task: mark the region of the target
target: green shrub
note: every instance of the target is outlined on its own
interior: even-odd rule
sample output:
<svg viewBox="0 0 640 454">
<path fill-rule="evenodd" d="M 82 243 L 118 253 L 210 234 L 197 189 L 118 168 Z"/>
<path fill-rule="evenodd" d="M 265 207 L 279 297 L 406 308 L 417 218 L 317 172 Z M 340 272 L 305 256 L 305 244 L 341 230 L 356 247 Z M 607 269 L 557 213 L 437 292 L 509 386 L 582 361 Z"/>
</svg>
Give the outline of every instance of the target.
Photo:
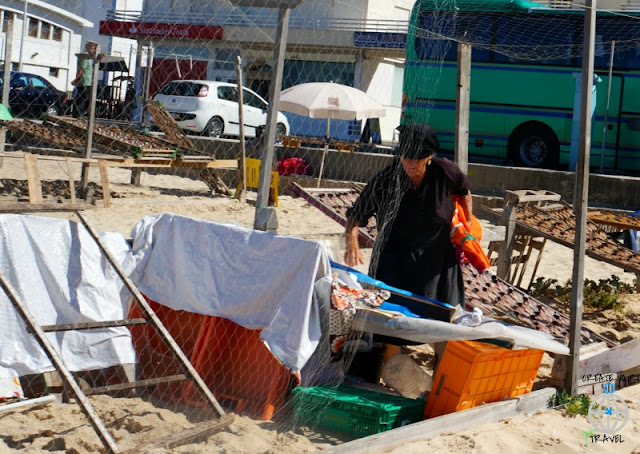
<svg viewBox="0 0 640 454">
<path fill-rule="evenodd" d="M 602 310 L 611 309 L 621 311 L 624 307 L 624 303 L 618 300 L 620 296 L 626 294 L 634 293 L 634 287 L 621 281 L 617 276 L 613 275 L 607 279 L 602 279 L 597 282 L 587 279 L 584 280 L 583 301 L 585 307 Z M 561 302 L 568 303 L 571 301 L 572 293 L 572 281 L 568 280 L 563 286 L 558 285 L 557 280 L 538 277 L 533 285 L 531 295 L 549 297 Z"/>
<path fill-rule="evenodd" d="M 572 395 L 565 389 L 555 395 L 555 399 L 552 403 L 552 407 L 563 407 L 569 416 L 574 417 L 579 414 L 586 416 L 592 403 L 591 398 L 587 395 L 583 394 L 577 395 Z"/>
</svg>

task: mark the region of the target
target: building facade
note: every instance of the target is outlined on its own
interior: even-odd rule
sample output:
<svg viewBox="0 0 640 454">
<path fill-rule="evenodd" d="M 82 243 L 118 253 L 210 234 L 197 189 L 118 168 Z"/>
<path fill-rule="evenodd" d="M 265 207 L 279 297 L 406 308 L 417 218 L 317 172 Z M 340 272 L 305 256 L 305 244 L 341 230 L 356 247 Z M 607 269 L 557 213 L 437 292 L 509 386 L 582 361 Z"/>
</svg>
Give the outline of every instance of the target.
<svg viewBox="0 0 640 454">
<path fill-rule="evenodd" d="M 278 15 L 277 9 L 235 7 L 227 0 L 144 0 L 141 10 L 113 9 L 100 24 L 100 35 L 134 39 L 139 45 L 138 62 L 144 67 L 151 62 L 149 91 L 151 96 L 166 82 L 176 79 L 198 79 L 237 82 L 236 59 L 241 58 L 243 84 L 266 98 L 272 76 L 273 55 Z M 400 120 L 404 49 L 412 0 L 352 0 L 348 2 L 329 0 L 305 0 L 296 9 L 291 9 L 282 88 L 307 82 L 330 81 L 356 87 L 364 91 L 387 108 L 387 115 L 379 120 L 383 142 L 391 142 L 395 137 L 394 131 Z M 287 114 L 295 134 L 320 136 L 324 134 L 325 122 Z M 362 125 L 356 122 L 342 122 L 332 127 L 332 137 L 358 138 Z M 152 48 L 152 59 L 141 52 Z"/>
<path fill-rule="evenodd" d="M 7 35 L 12 34 L 11 62 L 13 70 L 20 70 L 40 75 L 44 77 L 61 90 L 69 91 L 73 88 L 70 83 L 75 76 L 77 63 L 75 55 L 81 47 L 83 29 L 94 27 L 92 22 L 57 6 L 37 0 L 21 1 L 3 0 L 0 9 L 1 32 L 0 37 L 0 51 L 4 63 L 6 51 Z M 12 29 L 8 28 L 12 22 Z"/>
</svg>

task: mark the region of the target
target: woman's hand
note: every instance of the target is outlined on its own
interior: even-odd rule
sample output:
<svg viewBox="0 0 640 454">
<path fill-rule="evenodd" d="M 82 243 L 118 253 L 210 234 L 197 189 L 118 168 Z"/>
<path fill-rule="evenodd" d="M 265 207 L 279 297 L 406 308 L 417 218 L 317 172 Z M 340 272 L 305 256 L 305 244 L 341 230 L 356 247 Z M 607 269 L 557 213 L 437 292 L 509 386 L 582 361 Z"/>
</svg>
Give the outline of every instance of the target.
<svg viewBox="0 0 640 454">
<path fill-rule="evenodd" d="M 359 264 L 365 264 L 361 254 L 358 241 L 359 229 L 357 222 L 353 218 L 348 217 L 345 232 L 346 247 L 344 254 L 344 261 L 347 266 L 353 267 Z"/>
<path fill-rule="evenodd" d="M 364 264 L 363 258 L 361 254 L 357 239 L 354 241 L 350 241 L 348 238 L 344 256 L 344 260 L 346 265 L 351 267 L 355 267 L 359 264 Z"/>
</svg>

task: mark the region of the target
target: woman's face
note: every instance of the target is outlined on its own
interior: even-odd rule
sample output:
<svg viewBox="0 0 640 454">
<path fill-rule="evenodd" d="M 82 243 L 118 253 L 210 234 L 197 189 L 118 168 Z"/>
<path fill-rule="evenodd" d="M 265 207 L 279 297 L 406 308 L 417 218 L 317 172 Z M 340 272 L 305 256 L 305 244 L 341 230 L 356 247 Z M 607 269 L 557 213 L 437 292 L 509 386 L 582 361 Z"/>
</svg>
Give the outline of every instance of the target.
<svg viewBox="0 0 640 454">
<path fill-rule="evenodd" d="M 407 175 L 412 178 L 417 178 L 421 177 L 425 174 L 426 170 L 427 162 L 429 158 L 420 159 L 416 160 L 404 158 L 401 158 L 401 163 L 404 170 Z"/>
</svg>

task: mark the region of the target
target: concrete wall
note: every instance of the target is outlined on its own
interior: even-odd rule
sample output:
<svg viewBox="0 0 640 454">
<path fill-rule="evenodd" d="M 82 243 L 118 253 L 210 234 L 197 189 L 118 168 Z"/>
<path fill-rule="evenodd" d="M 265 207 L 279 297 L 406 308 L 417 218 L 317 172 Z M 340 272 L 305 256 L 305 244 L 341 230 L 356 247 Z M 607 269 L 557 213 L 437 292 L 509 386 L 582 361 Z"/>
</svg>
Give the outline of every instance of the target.
<svg viewBox="0 0 640 454">
<path fill-rule="evenodd" d="M 473 193 L 478 195 L 503 197 L 506 190 L 546 190 L 558 193 L 569 203 L 573 203 L 575 174 L 571 172 L 567 172 L 478 164 L 469 164 L 469 177 Z M 589 180 L 589 205 L 636 211 L 640 207 L 640 178 L 592 174 Z M 328 150 L 322 179 L 331 180 L 365 182 L 378 171 L 390 163 L 393 159 L 391 155 L 379 153 L 348 153 Z M 234 159 L 240 156 L 240 148 L 238 140 L 215 140 L 199 137 L 191 137 L 198 148 L 220 159 Z M 276 147 L 276 158 L 289 157 L 302 157 L 314 173 L 308 179 L 317 178 L 320 167 L 323 152 L 322 148 L 290 148 Z M 322 187 L 330 187 L 328 181 Z M 235 172 L 229 175 L 235 178 Z M 281 192 L 287 192 L 282 187 Z"/>
</svg>

